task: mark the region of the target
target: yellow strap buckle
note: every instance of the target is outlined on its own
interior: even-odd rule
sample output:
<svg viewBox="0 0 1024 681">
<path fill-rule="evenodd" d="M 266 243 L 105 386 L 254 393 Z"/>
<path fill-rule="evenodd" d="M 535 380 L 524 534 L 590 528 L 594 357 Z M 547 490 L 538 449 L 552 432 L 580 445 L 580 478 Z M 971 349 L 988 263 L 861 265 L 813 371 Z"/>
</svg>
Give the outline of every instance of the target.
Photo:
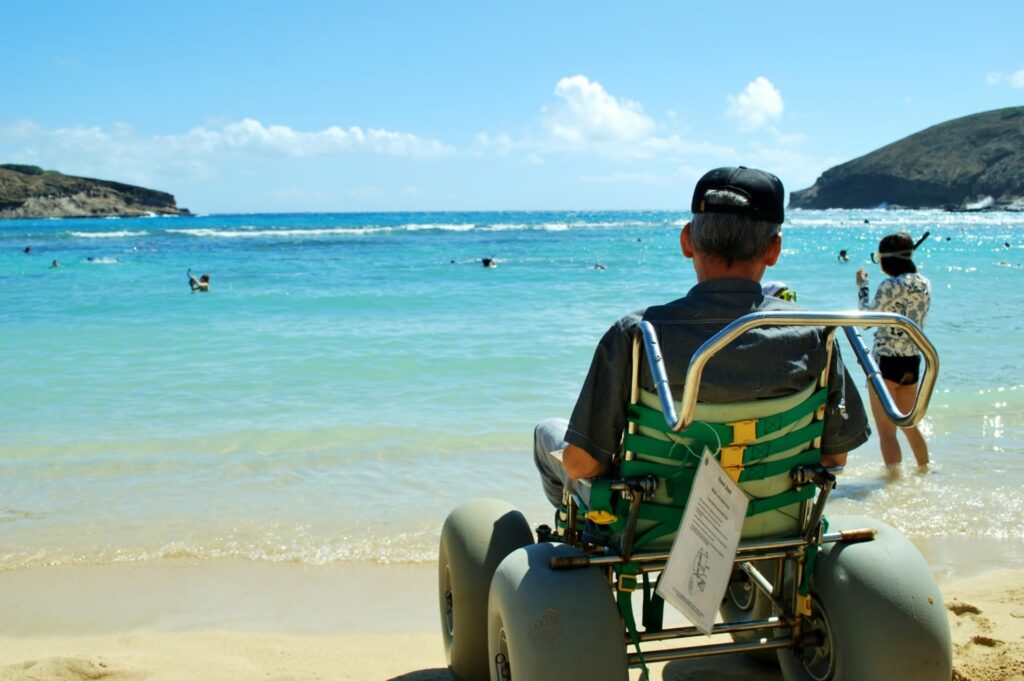
<svg viewBox="0 0 1024 681">
<path fill-rule="evenodd" d="M 619 574 L 617 587 L 618 591 L 628 593 L 636 591 L 637 587 L 637 578 L 635 575 L 623 574 Z"/>
<path fill-rule="evenodd" d="M 749 419 L 730 423 L 733 430 L 733 444 L 749 443 L 758 438 L 756 432 L 757 419 Z"/>
<path fill-rule="evenodd" d="M 585 518 L 591 521 L 598 525 L 607 525 L 617 521 L 617 516 L 605 510 L 594 510 L 586 513 Z"/>
<path fill-rule="evenodd" d="M 802 616 L 810 617 L 812 613 L 812 600 L 810 595 L 798 595 L 798 614 Z"/>
<path fill-rule="evenodd" d="M 733 481 L 737 483 L 744 466 L 743 458 L 745 447 L 741 445 L 728 445 L 722 447 L 720 451 L 720 462 L 723 468 Z"/>
</svg>

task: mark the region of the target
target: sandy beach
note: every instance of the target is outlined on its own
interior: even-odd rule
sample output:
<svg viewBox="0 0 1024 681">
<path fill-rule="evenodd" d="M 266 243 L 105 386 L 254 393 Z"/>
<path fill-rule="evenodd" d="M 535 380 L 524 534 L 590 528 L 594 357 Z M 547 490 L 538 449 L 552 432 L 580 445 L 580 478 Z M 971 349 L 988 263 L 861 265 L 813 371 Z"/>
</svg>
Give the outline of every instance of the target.
<svg viewBox="0 0 1024 681">
<path fill-rule="evenodd" d="M 351 564 L 318 567 L 241 561 L 201 562 L 182 559 L 139 564 L 42 568 L 0 573 L 0 678 L 4 681 L 104 679 L 125 680 L 332 679 L 381 679 L 425 681 L 449 679 L 436 618 L 434 566 L 426 565 L 378 566 Z M 954 641 L 954 681 L 1007 681 L 1024 679 L 1024 570 L 1001 570 L 941 583 Z M 652 679 L 726 681 L 745 679 L 782 680 L 778 672 L 741 657 L 657 664 Z"/>
</svg>

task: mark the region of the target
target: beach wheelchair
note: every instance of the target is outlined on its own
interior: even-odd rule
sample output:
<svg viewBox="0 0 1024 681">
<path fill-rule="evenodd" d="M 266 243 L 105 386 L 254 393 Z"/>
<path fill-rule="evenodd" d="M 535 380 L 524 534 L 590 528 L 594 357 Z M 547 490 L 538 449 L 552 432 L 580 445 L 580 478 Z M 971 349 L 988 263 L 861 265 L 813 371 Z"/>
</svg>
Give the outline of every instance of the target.
<svg viewBox="0 0 1024 681">
<path fill-rule="evenodd" d="M 697 404 L 697 395 L 704 366 L 716 353 L 745 332 L 758 326 L 811 325 L 827 327 L 829 352 L 841 327 L 889 418 L 902 427 L 915 424 L 924 416 L 937 375 L 939 357 L 919 327 L 906 317 L 885 313 L 761 312 L 739 318 L 704 343 L 690 360 L 680 403 L 673 400 L 654 327 L 643 321 L 633 345 L 633 382 L 622 456 L 612 477 L 581 481 L 567 490 L 553 526 L 540 526 L 534 533 L 521 513 L 503 501 L 482 498 L 456 508 L 442 528 L 439 555 L 439 602 L 442 633 L 450 670 L 455 680 L 627 679 L 629 669 L 659 662 L 740 653 L 776 660 L 786 681 L 948 681 L 951 677 L 951 639 L 943 600 L 923 556 L 897 530 L 876 520 L 858 517 L 825 517 L 825 506 L 837 479 L 820 464 L 819 444 L 825 410 L 827 375 L 794 396 L 736 404 Z M 686 507 L 701 451 L 711 452 L 749 500 L 725 592 L 711 633 L 730 635 L 700 640 L 705 632 L 695 626 L 665 627 L 664 601 L 656 589 Z M 917 344 L 926 361 L 914 407 L 904 415 L 894 404 L 857 328 L 896 326 Z M 646 355 L 658 394 L 639 389 L 639 366 Z M 693 564 L 690 587 L 708 575 L 700 559 Z"/>
</svg>

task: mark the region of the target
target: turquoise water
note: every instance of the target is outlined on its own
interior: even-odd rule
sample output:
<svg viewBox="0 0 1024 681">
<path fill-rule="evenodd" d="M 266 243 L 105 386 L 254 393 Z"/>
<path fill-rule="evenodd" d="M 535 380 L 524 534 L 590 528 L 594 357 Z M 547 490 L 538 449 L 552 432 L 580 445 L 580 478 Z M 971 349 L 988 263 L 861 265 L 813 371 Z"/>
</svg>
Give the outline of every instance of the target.
<svg viewBox="0 0 1024 681">
<path fill-rule="evenodd" d="M 171 219 L 0 221 L 0 567 L 141 560 L 165 556 L 232 557 L 317 563 L 340 560 L 395 562 L 433 560 L 440 523 L 450 508 L 475 495 L 506 497 L 539 523 L 549 517 L 530 457 L 532 426 L 543 417 L 569 414 L 597 338 L 624 311 L 682 296 L 696 281 L 679 254 L 678 229 L 689 214 L 664 212 L 499 213 L 231 215 Z M 784 233 L 784 255 L 768 277 L 787 281 L 808 309 L 841 310 L 855 307 L 854 271 L 865 265 L 877 284 L 881 273 L 866 260 L 882 235 L 896 229 L 932 233 L 917 260 L 936 290 L 926 330 L 943 357 L 938 386 L 925 427 L 937 462 L 934 472 L 886 481 L 876 439 L 856 450 L 832 508 L 881 517 L 922 542 L 958 538 L 992 542 L 1023 556 L 1024 369 L 1024 214 L 887 211 L 791 211 Z M 185 271 L 211 274 L 211 293 L 189 293 Z M 479 265 L 486 255 L 498 258 L 497 269 Z M 840 247 L 851 252 L 850 263 L 837 262 Z"/>
</svg>

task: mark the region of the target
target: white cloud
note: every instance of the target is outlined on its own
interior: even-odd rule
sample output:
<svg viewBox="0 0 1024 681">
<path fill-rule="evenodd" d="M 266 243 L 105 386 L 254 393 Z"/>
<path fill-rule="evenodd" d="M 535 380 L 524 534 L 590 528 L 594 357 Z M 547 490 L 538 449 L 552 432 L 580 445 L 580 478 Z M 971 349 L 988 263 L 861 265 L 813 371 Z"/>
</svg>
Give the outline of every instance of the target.
<svg viewBox="0 0 1024 681">
<path fill-rule="evenodd" d="M 420 137 L 410 133 L 352 126 L 346 129 L 334 126 L 318 131 L 299 131 L 283 125 L 264 125 L 256 120 L 248 118 L 219 125 L 199 126 L 180 134 L 140 136 L 129 126 L 118 124 L 106 129 L 96 126 L 74 126 L 50 130 L 32 121 L 20 121 L 0 128 L 0 155 L 62 169 L 77 168 L 81 172 L 105 173 L 131 181 L 149 180 L 150 171 L 195 177 L 208 175 L 210 166 L 229 156 L 289 157 L 336 156 L 356 153 L 411 158 L 437 157 L 454 153 L 455 149 L 435 139 Z"/>
<path fill-rule="evenodd" d="M 986 83 L 992 86 L 1006 84 L 1014 88 L 1024 88 L 1024 68 L 1009 74 L 1001 72 L 993 72 L 986 75 Z"/>
<path fill-rule="evenodd" d="M 771 120 L 776 120 L 780 118 L 784 108 L 784 104 L 781 94 L 770 81 L 760 76 L 746 86 L 743 92 L 736 96 L 729 95 L 728 99 L 729 103 L 725 114 L 737 121 L 741 130 L 752 131 L 759 129 Z"/>
<path fill-rule="evenodd" d="M 253 152 L 270 155 L 298 157 L 363 153 L 403 157 L 435 157 L 451 153 L 455 150 L 437 140 L 419 137 L 413 134 L 377 129 L 365 129 L 355 126 L 344 129 L 335 125 L 320 131 L 304 132 L 282 125 L 265 126 L 257 120 L 246 118 L 241 121 L 229 123 L 218 128 L 197 127 L 181 135 L 162 136 L 155 138 L 160 143 L 176 147 L 185 153 L 206 154 L 224 150 L 236 152 Z"/>
<path fill-rule="evenodd" d="M 492 149 L 507 152 L 513 148 L 527 151 L 531 163 L 542 162 L 544 155 L 567 152 L 593 153 L 600 156 L 620 160 L 645 160 L 659 157 L 705 155 L 729 158 L 735 154 L 732 149 L 711 143 L 690 141 L 677 134 L 655 135 L 660 125 L 645 112 L 641 103 L 613 96 L 600 83 L 582 75 L 560 78 L 553 91 L 558 100 L 542 107 L 540 117 L 544 134 L 513 139 L 506 134 L 494 140 L 483 134 L 478 135 L 476 149 L 482 149 L 488 141 Z M 671 111 L 666 114 L 671 126 L 677 127 L 678 112 Z"/>
<path fill-rule="evenodd" d="M 283 125 L 265 125 L 253 119 L 201 126 L 180 133 L 146 136 L 123 124 L 106 127 L 78 126 L 50 129 L 31 121 L 20 121 L 0 128 L 0 158 L 20 163 L 29 163 L 71 174 L 115 179 L 133 184 L 169 186 L 183 182 L 213 182 L 226 172 L 235 176 L 256 173 L 254 161 L 258 159 L 301 160 L 315 157 L 327 159 L 353 155 L 368 155 L 412 159 L 432 158 L 456 154 L 455 148 L 440 141 L 406 132 L 368 128 L 332 126 L 323 130 L 303 131 Z"/>
<path fill-rule="evenodd" d="M 491 135 L 485 132 L 481 132 L 476 135 L 472 149 L 473 153 L 480 154 L 491 153 L 495 153 L 502 156 L 507 155 L 513 151 L 516 145 L 511 135 L 504 132 L 495 135 Z"/>
<path fill-rule="evenodd" d="M 544 107 L 541 116 L 544 127 L 558 140 L 573 145 L 584 145 L 592 143 L 613 143 L 634 141 L 649 136 L 656 127 L 654 121 L 645 113 L 641 104 L 628 100 L 621 100 L 609 94 L 601 84 L 582 75 L 559 79 L 553 92 L 560 100 Z"/>
</svg>

